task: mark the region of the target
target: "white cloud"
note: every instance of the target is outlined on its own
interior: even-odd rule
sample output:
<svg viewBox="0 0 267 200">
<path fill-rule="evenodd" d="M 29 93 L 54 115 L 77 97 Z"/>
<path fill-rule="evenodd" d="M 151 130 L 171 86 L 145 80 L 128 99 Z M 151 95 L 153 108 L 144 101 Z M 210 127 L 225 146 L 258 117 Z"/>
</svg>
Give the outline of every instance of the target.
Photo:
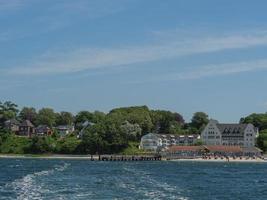
<svg viewBox="0 0 267 200">
<path fill-rule="evenodd" d="M 215 65 L 203 66 L 199 66 L 193 70 L 176 73 L 162 75 L 159 77 L 155 77 L 147 81 L 165 81 L 184 80 L 188 80 L 199 79 L 207 77 L 211 77 L 241 73 L 256 71 L 267 70 L 267 59 L 261 59 L 263 60 L 258 60 L 243 62 L 228 63 Z"/>
<path fill-rule="evenodd" d="M 259 32 L 254 32 L 247 34 L 242 33 L 228 36 L 193 38 L 178 38 L 156 44 L 143 45 L 137 46 L 130 46 L 122 48 L 89 48 L 73 49 L 72 51 L 59 53 L 53 52 L 49 55 L 43 56 L 32 60 L 27 64 L 22 67 L 17 67 L 9 69 L 6 73 L 31 75 L 78 72 L 95 68 L 107 68 L 125 65 L 161 60 L 196 54 L 209 53 L 226 50 L 233 49 L 247 48 L 260 45 L 267 45 L 267 34 L 264 30 Z M 201 71 L 197 71 L 195 75 L 192 73 L 186 76 L 203 76 Z M 228 71 L 222 71 L 219 73 L 233 73 L 232 69 L 228 69 Z M 215 73 L 211 67 L 206 73 Z M 241 71 L 248 67 L 243 66 Z"/>
</svg>

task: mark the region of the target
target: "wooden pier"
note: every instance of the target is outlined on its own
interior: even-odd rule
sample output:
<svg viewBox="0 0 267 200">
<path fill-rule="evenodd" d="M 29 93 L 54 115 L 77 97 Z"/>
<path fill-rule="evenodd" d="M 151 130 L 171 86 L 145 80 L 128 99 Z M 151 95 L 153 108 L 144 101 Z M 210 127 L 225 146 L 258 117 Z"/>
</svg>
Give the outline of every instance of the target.
<svg viewBox="0 0 267 200">
<path fill-rule="evenodd" d="M 98 161 L 160 161 L 162 159 L 160 155 L 148 156 L 134 156 L 118 155 L 99 155 L 98 157 Z"/>
</svg>

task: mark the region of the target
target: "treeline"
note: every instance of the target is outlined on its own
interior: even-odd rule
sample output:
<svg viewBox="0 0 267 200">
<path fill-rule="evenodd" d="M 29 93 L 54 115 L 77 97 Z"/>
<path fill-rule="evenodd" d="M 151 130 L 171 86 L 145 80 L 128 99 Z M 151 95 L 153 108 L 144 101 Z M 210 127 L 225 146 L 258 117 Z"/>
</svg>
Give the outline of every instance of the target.
<svg viewBox="0 0 267 200">
<path fill-rule="evenodd" d="M 25 107 L 19 110 L 17 105 L 9 101 L 0 103 L 0 152 L 5 153 L 56 153 L 79 154 L 112 153 L 127 153 L 134 154 L 141 153 L 138 147 L 141 137 L 145 134 L 149 132 L 169 134 L 199 134 L 209 120 L 207 114 L 203 112 L 196 112 L 192 117 L 191 121 L 187 123 L 180 113 L 163 110 L 151 110 L 146 106 L 139 106 L 113 109 L 109 113 L 82 111 L 75 115 L 67 111 L 57 112 L 50 108 L 43 108 L 39 110 L 31 107 Z M 25 138 L 27 137 L 18 137 L 4 128 L 4 122 L 10 119 L 16 119 L 20 121 L 29 120 L 36 126 L 41 125 L 46 125 L 53 129 L 55 127 L 59 125 L 75 125 L 75 132 L 62 138 L 58 135 L 55 129 L 53 136 Z M 252 114 L 246 117 L 240 119 L 240 123 L 250 123 L 259 128 L 260 134 L 257 143 L 262 150 L 267 151 L 267 113 L 262 114 Z M 83 130 L 83 126 L 86 121 L 90 122 L 90 126 Z M 82 129 L 82 135 L 78 136 Z"/>
<path fill-rule="evenodd" d="M 139 106 L 113 109 L 109 113 L 82 111 L 74 115 L 66 110 L 59 113 L 50 108 L 44 108 L 37 110 L 31 107 L 25 107 L 19 110 L 17 105 L 9 101 L 0 104 L 0 126 L 1 130 L 0 145 L 0 151 L 3 153 L 72 153 L 86 154 L 105 153 L 139 153 L 138 146 L 140 139 L 143 135 L 149 132 L 171 134 L 199 134 L 201 130 L 208 122 L 208 115 L 202 112 L 195 113 L 190 123 L 186 123 L 182 115 L 176 112 L 161 110 L 151 110 L 146 106 Z M 52 128 L 59 125 L 75 125 L 76 131 L 62 139 L 58 136 L 55 130 L 53 136 L 28 138 L 22 137 L 18 137 L 4 129 L 4 122 L 10 119 L 16 119 L 20 121 L 29 120 L 36 126 L 41 125 L 46 125 Z M 77 137 L 83 127 L 83 123 L 87 121 L 91 124 L 84 130 L 79 138 Z"/>
</svg>

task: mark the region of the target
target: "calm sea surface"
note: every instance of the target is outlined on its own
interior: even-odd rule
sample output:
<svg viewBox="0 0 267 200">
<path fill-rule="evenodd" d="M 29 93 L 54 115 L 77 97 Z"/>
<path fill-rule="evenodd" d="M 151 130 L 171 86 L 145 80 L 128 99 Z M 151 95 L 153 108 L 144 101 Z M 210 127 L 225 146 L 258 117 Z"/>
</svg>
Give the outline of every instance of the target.
<svg viewBox="0 0 267 200">
<path fill-rule="evenodd" d="M 186 162 L 96 162 L 80 160 L 12 159 L 0 159 L 0 200 L 15 199 L 65 199 L 69 200 L 80 199 L 170 199 L 191 200 L 218 199 L 223 200 L 232 199 L 236 200 L 241 199 L 248 200 L 252 199 L 259 200 L 267 200 L 267 164 L 254 163 L 208 163 Z"/>
</svg>

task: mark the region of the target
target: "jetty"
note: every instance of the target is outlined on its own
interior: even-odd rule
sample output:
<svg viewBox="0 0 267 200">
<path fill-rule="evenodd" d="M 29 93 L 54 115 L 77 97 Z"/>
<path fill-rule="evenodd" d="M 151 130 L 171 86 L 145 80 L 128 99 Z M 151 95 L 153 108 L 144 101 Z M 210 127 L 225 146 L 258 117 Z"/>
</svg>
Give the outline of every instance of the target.
<svg viewBox="0 0 267 200">
<path fill-rule="evenodd" d="M 133 156 L 121 155 L 99 155 L 98 157 L 98 161 L 161 161 L 162 159 L 163 158 L 159 155 L 149 155 L 141 156 L 135 155 L 137 156 L 131 155 Z M 93 157 L 92 159 L 94 159 Z"/>
</svg>

